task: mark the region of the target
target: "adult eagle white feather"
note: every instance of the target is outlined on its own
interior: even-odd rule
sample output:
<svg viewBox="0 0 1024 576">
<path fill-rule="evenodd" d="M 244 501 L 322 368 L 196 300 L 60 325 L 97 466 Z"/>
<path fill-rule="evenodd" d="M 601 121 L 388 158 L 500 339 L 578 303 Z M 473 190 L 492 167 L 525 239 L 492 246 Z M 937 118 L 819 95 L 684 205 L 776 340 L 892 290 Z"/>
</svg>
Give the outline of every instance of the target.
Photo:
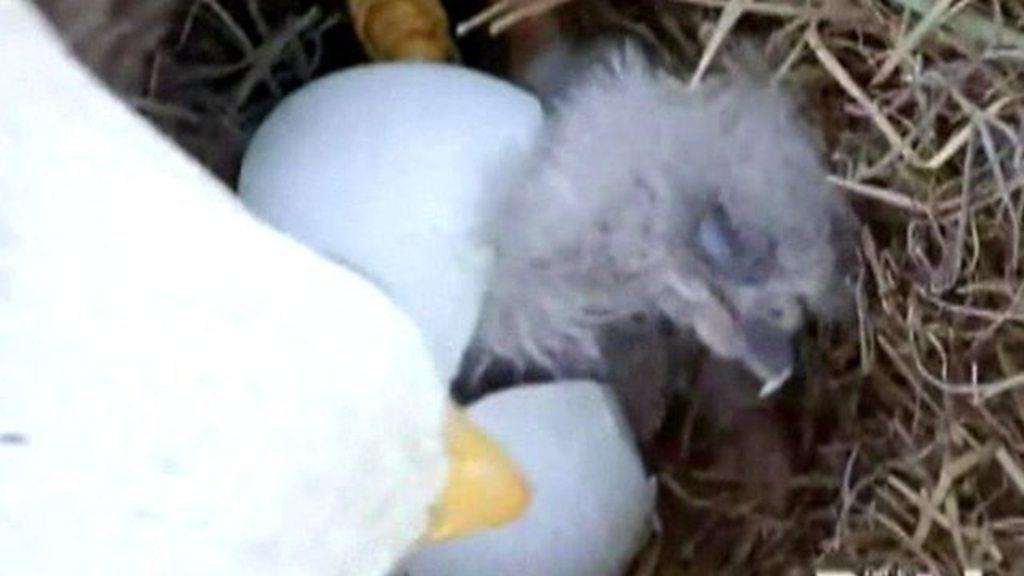
<svg viewBox="0 0 1024 576">
<path fill-rule="evenodd" d="M 0 281 L 0 561 L 3 573 L 36 575 L 376 575 L 386 573 L 418 540 L 453 536 L 493 525 L 515 516 L 525 506 L 526 492 L 518 475 L 497 448 L 448 405 L 446 389 L 415 325 L 373 285 L 257 222 L 213 178 L 111 95 L 63 50 L 58 39 L 28 1 L 0 2 Z"/>
</svg>

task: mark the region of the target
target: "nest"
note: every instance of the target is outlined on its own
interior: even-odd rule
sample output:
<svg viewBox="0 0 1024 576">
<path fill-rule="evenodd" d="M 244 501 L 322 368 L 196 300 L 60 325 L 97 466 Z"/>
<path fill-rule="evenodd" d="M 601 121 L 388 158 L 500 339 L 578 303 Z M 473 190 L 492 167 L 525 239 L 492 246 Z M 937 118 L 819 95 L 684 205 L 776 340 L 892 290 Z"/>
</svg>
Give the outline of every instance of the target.
<svg viewBox="0 0 1024 576">
<path fill-rule="evenodd" d="M 682 457 L 659 466 L 661 530 L 638 559 L 634 574 L 806 574 L 816 568 L 961 575 L 968 568 L 992 574 L 1024 574 L 1024 150 L 1024 5 L 1017 0 L 656 0 L 640 2 L 581 0 L 501 1 L 477 19 L 480 2 L 448 2 L 452 22 L 463 23 L 459 49 L 466 64 L 501 70 L 500 35 L 526 17 L 556 8 L 573 14 L 575 30 L 621 29 L 642 37 L 689 77 L 703 75 L 729 40 L 740 33 L 758 35 L 776 59 L 775 77 L 809 94 L 829 147 L 832 185 L 850 197 L 862 219 L 856 324 L 848 329 L 816 327 L 808 336 L 816 345 L 804 389 L 780 401 L 796 463 L 769 481 L 772 491 L 749 490 L 750 469 L 723 473 L 713 464 L 717 447 L 700 435 L 698 406 L 687 406 L 670 429 Z M 116 0 L 92 0 L 83 12 L 81 0 L 39 0 L 84 58 L 127 100 L 231 185 L 243 145 L 254 127 L 283 95 L 321 74 L 365 59 L 339 0 L 186 0 L 142 3 L 127 10 Z M 743 464 L 772 470 L 770 461 Z"/>
</svg>

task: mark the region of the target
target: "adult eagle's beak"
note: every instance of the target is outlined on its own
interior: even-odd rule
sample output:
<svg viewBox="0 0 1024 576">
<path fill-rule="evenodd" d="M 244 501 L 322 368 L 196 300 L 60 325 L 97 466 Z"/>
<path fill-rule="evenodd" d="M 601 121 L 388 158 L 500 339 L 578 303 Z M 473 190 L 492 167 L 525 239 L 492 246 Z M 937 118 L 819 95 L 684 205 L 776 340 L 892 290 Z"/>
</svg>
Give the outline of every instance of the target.
<svg viewBox="0 0 1024 576">
<path fill-rule="evenodd" d="M 517 469 L 498 446 L 473 424 L 463 412 L 453 409 L 449 411 L 447 424 L 448 476 L 441 497 L 433 512 L 426 536 L 427 541 L 436 542 L 470 534 L 502 525 L 519 517 L 529 504 L 530 496 L 526 483 Z"/>
</svg>

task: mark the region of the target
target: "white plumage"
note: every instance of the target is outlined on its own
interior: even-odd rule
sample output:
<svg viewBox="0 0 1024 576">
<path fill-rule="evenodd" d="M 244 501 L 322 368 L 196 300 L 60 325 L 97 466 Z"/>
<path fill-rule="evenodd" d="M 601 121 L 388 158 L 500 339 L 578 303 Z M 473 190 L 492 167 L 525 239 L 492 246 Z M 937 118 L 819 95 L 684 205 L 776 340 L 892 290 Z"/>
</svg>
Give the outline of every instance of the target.
<svg viewBox="0 0 1024 576">
<path fill-rule="evenodd" d="M 369 576 L 383 573 L 422 536 L 445 476 L 444 413 L 447 400 L 419 331 L 389 300 L 361 277 L 331 264 L 252 219 L 221 185 L 126 109 L 75 64 L 26 1 L 0 2 L 0 232 L 0 569 L 7 574 L 57 575 L 168 574 Z"/>
</svg>

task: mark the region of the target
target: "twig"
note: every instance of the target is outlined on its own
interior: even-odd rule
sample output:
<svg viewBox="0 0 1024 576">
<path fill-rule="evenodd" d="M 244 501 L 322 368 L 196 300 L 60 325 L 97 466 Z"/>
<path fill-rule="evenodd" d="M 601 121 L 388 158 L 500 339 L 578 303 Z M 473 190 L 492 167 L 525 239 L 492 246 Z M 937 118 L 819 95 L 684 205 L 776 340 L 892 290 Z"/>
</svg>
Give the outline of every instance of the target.
<svg viewBox="0 0 1024 576">
<path fill-rule="evenodd" d="M 723 43 L 749 4 L 752 0 L 731 0 L 722 11 L 710 39 L 704 49 L 696 70 L 690 80 L 690 89 L 698 86 L 707 69 Z"/>
<path fill-rule="evenodd" d="M 922 19 L 910 33 L 900 39 L 896 46 L 890 52 L 887 58 L 869 84 L 877 85 L 889 76 L 903 58 L 907 56 L 914 47 L 933 29 L 949 17 L 950 8 L 955 0 L 939 0 L 931 6 Z"/>
<path fill-rule="evenodd" d="M 967 10 L 962 13 L 949 19 L 947 25 L 961 35 L 979 44 L 986 44 L 1006 45 L 1024 49 L 1024 33 L 998 24 L 972 10 Z M 926 14 L 932 9 L 934 0 L 889 0 L 889 1 L 922 14 Z"/>
</svg>

